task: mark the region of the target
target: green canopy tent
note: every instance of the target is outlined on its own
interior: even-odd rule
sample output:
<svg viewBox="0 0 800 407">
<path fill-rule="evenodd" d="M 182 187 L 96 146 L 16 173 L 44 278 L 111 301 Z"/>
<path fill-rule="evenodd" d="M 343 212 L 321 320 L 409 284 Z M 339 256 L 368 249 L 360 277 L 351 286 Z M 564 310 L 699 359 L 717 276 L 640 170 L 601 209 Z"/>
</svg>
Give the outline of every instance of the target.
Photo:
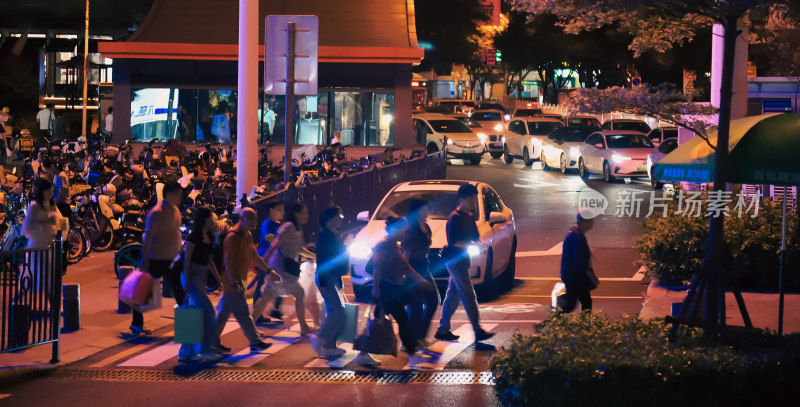
<svg viewBox="0 0 800 407">
<path fill-rule="evenodd" d="M 781 253 L 779 273 L 779 333 L 782 334 L 784 301 L 783 274 L 783 267 L 786 248 L 786 207 L 788 187 L 800 185 L 800 115 L 792 113 L 778 113 L 741 118 L 731 121 L 729 147 L 729 157 L 726 180 L 731 183 L 748 184 L 765 184 L 783 186 L 783 211 Z M 700 137 L 694 137 L 681 145 L 654 165 L 654 177 L 660 181 L 683 181 L 705 183 L 712 182 L 714 178 L 715 159 L 716 132 L 711 132 L 707 141 Z"/>
</svg>

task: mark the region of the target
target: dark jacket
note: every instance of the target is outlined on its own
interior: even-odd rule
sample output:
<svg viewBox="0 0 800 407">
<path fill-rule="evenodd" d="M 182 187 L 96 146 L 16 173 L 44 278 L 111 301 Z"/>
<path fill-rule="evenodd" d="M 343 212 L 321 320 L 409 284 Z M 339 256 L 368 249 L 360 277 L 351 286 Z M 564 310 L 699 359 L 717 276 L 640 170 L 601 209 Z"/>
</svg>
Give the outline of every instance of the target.
<svg viewBox="0 0 800 407">
<path fill-rule="evenodd" d="M 341 277 L 347 274 L 349 261 L 345 245 L 341 243 L 337 235 L 333 232 L 327 229 L 322 229 L 317 237 L 316 246 L 316 256 L 317 266 L 316 271 L 318 284 L 319 288 L 327 287 L 328 283 L 332 280 L 337 288 L 342 288 L 343 285 Z"/>
<path fill-rule="evenodd" d="M 591 254 L 586 237 L 577 227 L 573 227 L 566 236 L 563 243 L 560 273 L 561 279 L 566 284 L 589 284 L 589 279 L 587 272 L 590 264 Z"/>
</svg>

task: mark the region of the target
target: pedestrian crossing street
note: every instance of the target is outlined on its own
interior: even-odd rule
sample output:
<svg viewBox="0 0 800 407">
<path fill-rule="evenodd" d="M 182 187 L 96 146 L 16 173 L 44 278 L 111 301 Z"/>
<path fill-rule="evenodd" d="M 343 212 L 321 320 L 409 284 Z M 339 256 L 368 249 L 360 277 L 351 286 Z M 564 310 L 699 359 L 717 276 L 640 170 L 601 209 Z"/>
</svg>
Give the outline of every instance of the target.
<svg viewBox="0 0 800 407">
<path fill-rule="evenodd" d="M 348 352 L 341 357 L 330 360 L 316 357 L 316 353 L 312 350 L 307 337 L 301 335 L 299 322 L 286 329 L 269 329 L 270 333 L 266 335 L 263 327 L 259 325 L 259 330 L 264 336 L 263 340 L 273 345 L 261 352 L 251 352 L 249 346 L 236 321 L 231 319 L 222 334 L 222 343 L 232 348 L 231 352 L 217 364 L 217 368 L 246 368 L 279 369 L 303 367 L 309 369 L 355 369 L 359 367 L 353 362 L 358 353 L 350 343 L 341 343 L 340 347 Z M 172 341 L 174 331 L 165 328 L 150 337 L 140 337 L 145 343 L 132 342 L 120 345 L 92 358 L 88 362 L 88 368 L 109 369 L 121 368 L 159 369 L 169 369 L 182 364 L 176 360 L 180 346 Z M 445 370 L 451 361 L 474 344 L 474 335 L 470 324 L 455 324 L 453 332 L 461 337 L 456 342 L 435 341 L 430 344 L 427 354 L 431 358 L 425 363 L 414 366 L 409 366 L 406 355 L 399 351 L 397 357 L 385 355 L 374 355 L 382 362 L 380 368 L 388 370 L 423 370 L 440 371 Z M 491 330 L 497 327 L 498 323 L 483 323 L 484 329 Z"/>
</svg>

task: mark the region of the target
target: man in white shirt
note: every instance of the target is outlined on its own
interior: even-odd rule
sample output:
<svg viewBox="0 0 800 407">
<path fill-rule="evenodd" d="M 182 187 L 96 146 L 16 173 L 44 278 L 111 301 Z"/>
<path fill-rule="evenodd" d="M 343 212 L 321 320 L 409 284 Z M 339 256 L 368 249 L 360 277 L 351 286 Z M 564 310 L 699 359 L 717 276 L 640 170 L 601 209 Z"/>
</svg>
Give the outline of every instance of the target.
<svg viewBox="0 0 800 407">
<path fill-rule="evenodd" d="M 106 116 L 105 117 L 105 126 L 104 130 L 109 133 L 113 131 L 113 106 L 108 108 L 108 112 Z"/>
<path fill-rule="evenodd" d="M 276 116 L 274 111 L 270 107 L 269 102 L 264 101 L 263 124 L 264 127 L 262 132 L 263 136 L 261 143 L 268 141 L 270 141 L 273 134 L 276 120 Z"/>
<path fill-rule="evenodd" d="M 53 113 L 53 105 L 47 104 L 45 108 L 39 111 L 36 117 L 36 119 L 39 125 L 40 133 L 41 138 L 50 138 L 52 134 L 54 114 Z"/>
</svg>

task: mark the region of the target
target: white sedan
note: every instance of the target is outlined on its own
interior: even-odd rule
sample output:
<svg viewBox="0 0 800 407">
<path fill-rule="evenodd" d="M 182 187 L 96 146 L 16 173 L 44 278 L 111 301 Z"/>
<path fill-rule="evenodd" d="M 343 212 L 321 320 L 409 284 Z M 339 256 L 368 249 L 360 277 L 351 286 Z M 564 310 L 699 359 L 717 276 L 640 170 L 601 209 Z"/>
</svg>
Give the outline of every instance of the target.
<svg viewBox="0 0 800 407">
<path fill-rule="evenodd" d="M 458 204 L 457 190 L 463 183 L 477 186 L 479 207 L 475 221 L 480 235 L 480 241 L 468 248 L 471 261 L 470 272 L 472 281 L 478 291 L 487 297 L 492 297 L 498 288 L 511 289 L 515 275 L 515 258 L 517 243 L 514 217 L 512 211 L 505 205 L 492 187 L 483 183 L 471 181 L 431 180 L 400 183 L 385 196 L 374 212 L 362 212 L 358 214 L 358 220 L 366 223 L 349 246 L 351 279 L 356 297 L 360 299 L 369 299 L 372 288 L 372 275 L 366 272 L 366 265 L 372 256 L 372 248 L 385 237 L 385 219 L 391 216 L 406 216 L 410 201 L 415 198 L 427 201 L 431 208 L 427 221 L 432 231 L 432 244 L 429 256 L 430 268 L 440 288 L 447 285 L 449 276 L 441 258 L 441 250 L 446 244 L 446 225 L 448 217 Z"/>
<path fill-rule="evenodd" d="M 556 119 L 544 117 L 515 118 L 508 124 L 508 131 L 506 135 L 506 143 L 504 152 L 506 164 L 511 164 L 515 158 L 521 158 L 526 166 L 530 166 L 537 159 L 541 157 L 542 151 L 542 144 L 548 133 L 559 127 L 563 126 L 562 122 Z"/>
<path fill-rule="evenodd" d="M 541 160 L 542 168 L 546 170 L 552 168 L 559 168 L 563 175 L 569 170 L 578 168 L 579 152 L 579 147 L 591 133 L 597 131 L 597 128 L 580 126 L 564 126 L 556 129 L 551 132 L 543 142 L 542 147 Z"/>
<path fill-rule="evenodd" d="M 584 143 L 580 145 L 579 150 L 580 155 L 578 164 L 580 176 L 586 178 L 592 173 L 602 173 L 605 182 L 612 182 L 619 177 L 648 177 L 647 168 L 647 157 L 654 147 L 653 142 L 640 132 L 634 131 L 621 131 L 606 130 L 593 133 L 587 137 Z"/>
<path fill-rule="evenodd" d="M 432 113 L 426 113 L 412 115 L 413 125 L 417 132 L 417 137 L 420 144 L 425 146 L 428 153 L 434 153 L 444 149 L 447 142 L 447 155 L 452 158 L 468 160 L 475 165 L 479 164 L 486 151 L 485 140 L 480 138 L 476 133 L 460 120 L 442 114 Z"/>
</svg>

